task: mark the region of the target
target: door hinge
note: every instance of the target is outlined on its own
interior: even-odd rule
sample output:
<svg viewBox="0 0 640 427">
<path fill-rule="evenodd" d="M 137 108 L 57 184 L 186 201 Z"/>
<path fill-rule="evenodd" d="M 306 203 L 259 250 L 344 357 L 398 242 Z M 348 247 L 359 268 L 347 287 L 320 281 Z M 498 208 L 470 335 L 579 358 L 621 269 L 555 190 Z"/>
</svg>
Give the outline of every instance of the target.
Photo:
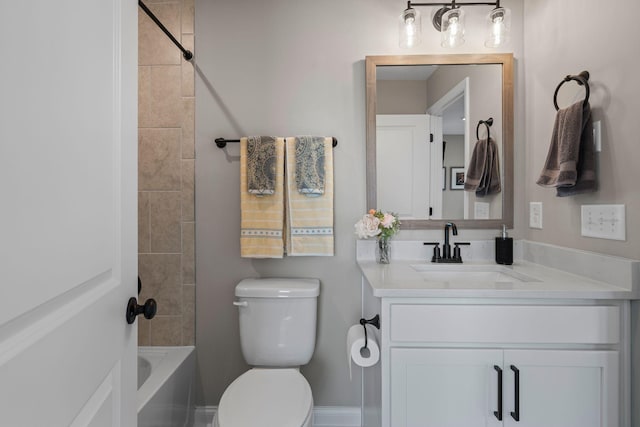
<svg viewBox="0 0 640 427">
<path fill-rule="evenodd" d="M 433 208 L 431 207 L 429 207 L 429 216 L 432 216 L 433 214 Z"/>
<path fill-rule="evenodd" d="M 434 134 L 432 133 L 430 133 L 430 141 L 428 142 L 433 143 L 434 141 Z"/>
</svg>

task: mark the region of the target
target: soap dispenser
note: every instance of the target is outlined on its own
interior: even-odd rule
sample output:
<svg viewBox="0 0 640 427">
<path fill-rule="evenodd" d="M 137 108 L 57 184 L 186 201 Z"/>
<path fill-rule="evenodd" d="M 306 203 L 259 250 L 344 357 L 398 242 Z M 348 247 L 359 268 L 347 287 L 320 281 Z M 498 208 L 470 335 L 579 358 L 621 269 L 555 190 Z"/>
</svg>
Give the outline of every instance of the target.
<svg viewBox="0 0 640 427">
<path fill-rule="evenodd" d="M 511 265 L 513 262 L 513 239 L 507 235 L 506 225 L 503 225 L 502 228 L 501 236 L 495 238 L 495 260 L 497 264 Z"/>
</svg>

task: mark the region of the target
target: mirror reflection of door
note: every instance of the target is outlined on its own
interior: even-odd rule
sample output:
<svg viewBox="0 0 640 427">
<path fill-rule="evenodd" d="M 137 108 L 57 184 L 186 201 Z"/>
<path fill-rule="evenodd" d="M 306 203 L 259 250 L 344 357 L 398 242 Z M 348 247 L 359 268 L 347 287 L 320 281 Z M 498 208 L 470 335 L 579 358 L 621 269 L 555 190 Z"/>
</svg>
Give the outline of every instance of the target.
<svg viewBox="0 0 640 427">
<path fill-rule="evenodd" d="M 377 209 L 395 212 L 402 218 L 423 218 L 429 215 L 429 187 L 425 185 L 429 180 L 430 163 L 429 118 L 427 114 L 415 115 L 377 115 L 377 141 L 376 158 L 381 160 L 377 169 L 378 192 L 377 196 L 378 204 Z"/>
<path fill-rule="evenodd" d="M 469 79 L 465 78 L 457 84 L 429 107 L 429 112 L 440 119 L 442 123 L 441 128 L 435 130 L 439 132 L 434 139 L 442 142 L 442 165 L 445 169 L 446 182 L 441 191 L 442 203 L 441 215 L 434 218 L 441 219 L 470 219 L 467 214 L 468 196 L 466 192 L 460 190 L 460 186 L 452 185 L 451 178 L 452 171 L 467 168 L 465 160 L 468 156 L 466 150 L 469 141 L 467 116 L 469 107 L 468 100 Z"/>
<path fill-rule="evenodd" d="M 502 125 L 501 64 L 434 65 L 377 66 L 376 85 L 377 96 L 376 111 L 377 122 L 376 175 L 378 208 L 399 212 L 401 219 L 499 219 L 502 215 L 502 194 L 479 198 L 472 192 L 463 191 L 457 186 L 451 186 L 451 168 L 461 168 L 466 171 L 476 140 L 474 129 L 477 122 L 492 116 L 496 122 L 491 134 L 501 148 Z M 397 140 L 399 135 L 380 134 L 380 116 L 425 115 L 428 126 L 427 139 L 433 134 L 428 161 L 421 159 L 426 171 L 419 171 L 416 165 L 416 155 L 410 155 L 408 142 L 394 143 L 389 139 Z M 382 138 L 385 148 L 379 147 Z M 447 182 L 442 185 L 443 174 Z M 420 182 L 418 176 L 427 177 Z"/>
</svg>

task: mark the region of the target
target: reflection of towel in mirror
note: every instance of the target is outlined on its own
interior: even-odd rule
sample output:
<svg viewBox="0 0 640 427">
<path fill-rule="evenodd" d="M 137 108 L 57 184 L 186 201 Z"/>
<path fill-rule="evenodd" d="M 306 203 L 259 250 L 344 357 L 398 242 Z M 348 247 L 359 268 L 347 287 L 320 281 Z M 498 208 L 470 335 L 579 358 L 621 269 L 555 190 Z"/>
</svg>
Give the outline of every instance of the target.
<svg viewBox="0 0 640 427">
<path fill-rule="evenodd" d="M 465 179 L 465 183 L 464 187 L 465 191 L 475 191 L 477 198 L 499 193 L 501 189 L 500 172 L 498 156 L 498 148 L 493 138 L 478 140 L 473 151 Z"/>
<path fill-rule="evenodd" d="M 584 105 L 582 100 L 565 109 L 560 109 L 557 113 L 548 154 L 544 167 L 536 184 L 546 187 L 555 187 L 557 196 L 561 197 L 596 191 L 597 185 L 595 167 L 595 154 L 593 146 L 592 124 L 591 111 L 589 105 Z"/>
</svg>

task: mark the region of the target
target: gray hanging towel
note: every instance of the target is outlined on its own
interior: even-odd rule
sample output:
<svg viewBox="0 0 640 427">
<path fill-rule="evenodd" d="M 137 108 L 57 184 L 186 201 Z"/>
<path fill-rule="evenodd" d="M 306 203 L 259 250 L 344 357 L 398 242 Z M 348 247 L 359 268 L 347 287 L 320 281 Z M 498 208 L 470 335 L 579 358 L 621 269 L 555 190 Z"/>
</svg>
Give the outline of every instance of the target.
<svg viewBox="0 0 640 427">
<path fill-rule="evenodd" d="M 275 142 L 277 138 L 270 136 L 252 136 L 247 138 L 247 158 L 246 162 L 247 172 L 247 191 L 251 194 L 260 196 L 273 195 L 275 191 L 276 175 L 276 162 L 277 162 Z"/>
<path fill-rule="evenodd" d="M 295 139 L 295 154 L 296 170 L 295 179 L 298 192 L 309 197 L 316 197 L 325 193 L 325 137 L 309 136 L 297 136 Z"/>
<path fill-rule="evenodd" d="M 571 186 L 558 186 L 555 194 L 559 197 L 571 196 L 584 193 L 594 192 L 598 189 L 597 180 L 595 153 L 592 128 L 592 116 L 589 104 L 583 108 L 582 117 L 582 127 L 579 152 L 577 166 L 577 176 L 575 184 Z"/>
<path fill-rule="evenodd" d="M 591 125 L 591 113 L 589 105 L 585 105 L 582 100 L 565 109 L 560 109 L 557 113 L 548 154 L 544 167 L 537 182 L 540 186 L 557 188 L 557 195 L 562 197 L 587 192 L 596 191 L 597 187 L 595 168 L 595 156 L 594 152 Z"/>
<path fill-rule="evenodd" d="M 498 148 L 493 138 L 478 140 L 473 151 L 465 179 L 464 191 L 475 191 L 476 196 L 480 197 L 500 193 L 501 187 Z"/>
</svg>

